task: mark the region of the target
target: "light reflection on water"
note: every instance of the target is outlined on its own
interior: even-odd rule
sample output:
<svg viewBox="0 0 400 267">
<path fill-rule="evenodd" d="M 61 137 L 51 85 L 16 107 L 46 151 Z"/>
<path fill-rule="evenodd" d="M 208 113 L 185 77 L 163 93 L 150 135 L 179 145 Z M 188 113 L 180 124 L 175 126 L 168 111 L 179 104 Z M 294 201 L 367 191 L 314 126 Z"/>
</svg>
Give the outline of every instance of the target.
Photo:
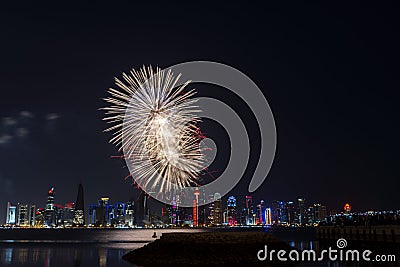
<svg viewBox="0 0 400 267">
<path fill-rule="evenodd" d="M 50 237 L 56 238 L 49 232 L 44 232 L 42 240 L 14 240 L 10 239 L 6 240 L 0 240 L 0 266 L 21 267 L 70 267 L 108 267 L 112 266 L 135 267 L 135 266 L 123 260 L 122 256 L 131 250 L 141 247 L 148 241 L 154 240 L 152 237 L 154 230 L 135 229 L 133 230 L 123 230 L 85 231 L 78 235 L 74 235 L 75 232 L 57 233 L 55 236 L 61 240 L 49 240 Z M 333 262 L 326 260 L 322 262 L 309 262 L 301 263 L 295 266 L 302 267 L 327 266 L 332 267 L 338 267 L 347 266 L 351 267 L 360 266 L 376 266 L 371 263 L 367 265 L 363 262 Z M 291 246 L 301 250 L 307 250 L 312 249 L 318 251 L 322 249 L 319 241 L 305 241 L 297 240 L 286 242 Z M 185 232 L 194 230 L 173 229 L 162 230 L 156 229 L 158 239 L 162 233 L 174 231 Z M 399 258 L 396 263 L 382 263 L 378 266 L 400 266 Z M 395 251 L 396 257 L 399 251 Z M 389 253 L 387 250 L 382 253 Z M 376 248 L 371 248 L 374 252 Z"/>
<path fill-rule="evenodd" d="M 61 244 L 57 243 L 53 244 L 25 243 L 24 244 L 10 247 L 6 246 L 0 246 L 0 266 L 31 267 L 42 266 L 46 267 L 55 266 L 63 267 L 72 266 L 76 267 L 91 266 L 99 267 L 118 266 L 128 266 L 132 267 L 133 265 L 123 260 L 122 256 L 129 251 L 140 247 L 144 245 L 144 243 L 115 243 L 93 244 Z"/>
<path fill-rule="evenodd" d="M 73 234 L 79 232 L 68 232 L 51 234 L 55 232 L 43 232 L 41 240 L 0 240 L 0 266 L 25 267 L 93 267 L 108 267 L 113 266 L 132 267 L 136 266 L 123 260 L 122 256 L 132 250 L 144 246 L 146 242 L 154 240 L 152 236 L 155 230 L 159 239 L 162 233 L 171 232 L 196 232 L 199 230 L 171 229 L 146 229 L 135 229 L 131 230 L 114 230 L 84 231 L 80 234 Z M 58 238 L 61 240 L 50 240 L 51 236 L 54 239 Z"/>
</svg>

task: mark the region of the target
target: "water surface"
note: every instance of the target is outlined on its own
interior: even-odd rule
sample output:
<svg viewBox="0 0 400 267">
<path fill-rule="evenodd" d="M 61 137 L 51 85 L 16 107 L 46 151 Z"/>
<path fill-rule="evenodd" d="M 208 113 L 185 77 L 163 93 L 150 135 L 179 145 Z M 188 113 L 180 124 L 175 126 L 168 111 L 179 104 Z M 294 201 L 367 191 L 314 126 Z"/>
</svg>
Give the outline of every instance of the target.
<svg viewBox="0 0 400 267">
<path fill-rule="evenodd" d="M 73 230 L 40 229 L 16 229 L 12 230 L 0 230 L 0 266 L 25 267 L 72 267 L 109 267 L 113 266 L 132 267 L 136 266 L 123 260 L 122 256 L 131 250 L 138 248 L 155 239 L 152 237 L 155 231 L 158 239 L 163 233 L 174 232 L 197 232 L 202 230 L 188 229 L 118 229 L 96 230 L 91 229 Z"/>
</svg>

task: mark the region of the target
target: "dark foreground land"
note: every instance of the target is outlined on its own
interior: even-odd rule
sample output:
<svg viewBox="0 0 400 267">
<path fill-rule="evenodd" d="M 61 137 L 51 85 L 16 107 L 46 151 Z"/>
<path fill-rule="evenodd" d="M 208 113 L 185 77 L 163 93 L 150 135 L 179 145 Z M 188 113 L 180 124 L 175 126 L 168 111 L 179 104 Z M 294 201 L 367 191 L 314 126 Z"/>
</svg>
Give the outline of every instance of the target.
<svg viewBox="0 0 400 267">
<path fill-rule="evenodd" d="M 258 261 L 256 253 L 267 245 L 269 252 L 272 248 L 277 251 L 282 249 L 288 251 L 294 249 L 270 234 L 259 232 L 205 232 L 203 233 L 171 233 L 163 234 L 161 238 L 141 248 L 132 251 L 123 256 L 123 259 L 140 266 L 241 266 L 268 266 L 285 265 L 281 262 Z"/>
</svg>

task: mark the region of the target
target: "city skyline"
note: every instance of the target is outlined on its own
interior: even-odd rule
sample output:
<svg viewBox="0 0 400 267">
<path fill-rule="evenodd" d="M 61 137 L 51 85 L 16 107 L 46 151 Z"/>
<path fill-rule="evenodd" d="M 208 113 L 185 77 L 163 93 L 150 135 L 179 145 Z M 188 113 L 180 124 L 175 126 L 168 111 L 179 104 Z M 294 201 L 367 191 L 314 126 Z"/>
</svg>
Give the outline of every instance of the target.
<svg viewBox="0 0 400 267">
<path fill-rule="evenodd" d="M 292 9 L 256 9 L 237 4 L 207 6 L 185 3 L 176 7 L 177 17 L 156 10 L 151 24 L 142 12 L 133 17 L 130 10 L 140 10 L 146 6 L 142 3 L 125 7 L 82 4 L 79 10 L 71 7 L 56 8 L 52 6 L 36 3 L 13 7 L 11 2 L 1 9 L 1 30 L 4 35 L 1 52 L 0 145 L 0 220 L 4 221 L 6 202 L 28 201 L 40 203 L 45 196 L 37 193 L 51 185 L 64 190 L 57 195 L 61 202 L 75 201 L 76 184 L 81 182 L 91 188 L 86 196 L 89 200 L 101 195 L 128 199 L 137 195 L 123 160 L 111 157 L 120 155 L 115 147 L 108 143 L 111 134 L 103 133 L 107 126 L 99 109 L 107 105 L 102 99 L 107 96 L 107 90 L 122 73 L 146 64 L 164 68 L 178 63 L 196 60 L 209 60 L 223 63 L 241 70 L 259 86 L 271 107 L 277 127 L 278 141 L 275 160 L 267 179 L 253 196 L 275 199 L 301 195 L 313 201 L 320 201 L 333 208 L 349 201 L 355 209 L 395 209 L 400 200 L 396 190 L 399 137 L 400 128 L 397 123 L 399 111 L 396 101 L 399 97 L 397 73 L 398 41 L 397 29 L 391 21 L 390 11 L 377 8 L 359 7 L 352 9 L 326 8 L 316 4 Z M 257 161 L 260 136 L 254 117 L 245 103 L 222 88 L 193 83 L 200 96 L 209 96 L 226 102 L 246 121 L 251 149 L 249 165 L 241 181 L 230 195 L 245 195 Z M 229 147 L 225 131 L 213 122 L 203 121 L 204 132 L 217 140 L 220 147 Z M 210 171 L 215 178 L 222 173 L 228 160 L 228 153 L 221 149 L 214 166 L 210 166 Z M 196 10 L 195 18 L 188 10 Z M 176 29 L 176 35 L 169 32 L 171 28 Z"/>
<path fill-rule="evenodd" d="M 400 136 L 400 76 L 400 23 L 399 8 L 392 2 L 379 3 L 293 2 L 282 5 L 277 1 L 252 2 L 184 1 L 177 3 L 167 1 L 81 2 L 5 1 L 0 7 L 0 265 L 16 267 L 29 266 L 86 267 L 133 266 L 265 266 L 286 265 L 357 266 L 366 264 L 399 265 L 400 223 L 400 196 L 398 192 Z"/>
<path fill-rule="evenodd" d="M 228 195 L 223 202 L 221 195 L 217 193 L 212 196 L 207 196 L 197 191 L 193 197 L 196 204 L 193 208 L 187 208 L 179 207 L 179 199 L 175 198 L 167 205 L 161 205 L 161 209 L 150 209 L 147 202 L 150 198 L 145 192 L 136 200 L 110 200 L 109 196 L 99 196 L 97 202 L 89 202 L 85 208 L 83 185 L 79 184 L 78 188 L 77 201 L 65 203 L 65 205 L 56 203 L 56 189 L 52 186 L 48 191 L 46 203 L 43 207 L 36 203 L 26 202 L 19 202 L 15 203 L 7 202 L 6 217 L 5 223 L 27 227 L 37 225 L 79 227 L 88 225 L 96 226 L 110 224 L 111 220 L 122 221 L 117 217 L 120 213 L 125 223 L 125 217 L 129 216 L 129 222 L 125 224 L 131 226 L 141 226 L 143 221 L 150 221 L 151 216 L 156 216 L 152 219 L 165 222 L 165 214 L 175 207 L 186 216 L 185 218 L 192 222 L 192 226 L 201 226 L 210 218 L 209 209 L 219 209 L 217 218 L 211 219 L 215 223 L 208 223 L 214 225 L 256 225 L 261 224 L 270 225 L 278 223 L 290 225 L 294 224 L 301 225 L 305 223 L 312 225 L 316 217 L 320 221 L 325 220 L 328 215 L 346 213 L 350 213 L 352 209 L 351 205 L 346 203 L 339 209 L 333 209 L 320 202 L 310 202 L 303 197 L 275 200 L 255 199 L 250 195 L 239 197 Z M 167 221 L 179 225 L 177 218 L 173 219 L 169 213 Z M 206 198 L 213 198 L 210 204 L 204 205 Z M 371 212 L 371 210 L 353 210 L 353 212 Z M 186 221 L 182 217 L 179 221 Z M 222 204 L 217 205 L 216 201 Z"/>
</svg>

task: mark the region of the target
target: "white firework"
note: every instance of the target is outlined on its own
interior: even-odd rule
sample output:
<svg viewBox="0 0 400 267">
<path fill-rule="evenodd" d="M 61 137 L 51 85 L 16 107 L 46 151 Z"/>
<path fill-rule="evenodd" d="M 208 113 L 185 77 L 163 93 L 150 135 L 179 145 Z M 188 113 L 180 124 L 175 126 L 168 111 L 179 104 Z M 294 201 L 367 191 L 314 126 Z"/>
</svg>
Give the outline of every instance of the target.
<svg viewBox="0 0 400 267">
<path fill-rule="evenodd" d="M 199 148 L 200 139 L 198 133 L 197 123 L 200 119 L 195 115 L 200 111 L 195 104 L 196 100 L 190 98 L 195 94 L 195 90 L 183 91 L 190 81 L 180 86 L 176 86 L 181 75 L 175 77 L 170 71 L 166 72 L 158 68 L 154 71 L 151 67 L 144 67 L 138 71 L 133 70 L 128 74 L 123 73 L 123 80 L 115 78 L 117 89 L 110 88 L 108 92 L 111 96 L 104 99 L 111 106 L 103 108 L 106 112 L 105 121 L 114 125 L 105 131 L 114 131 L 114 135 L 110 141 L 120 147 L 123 152 L 127 164 L 131 164 L 134 173 L 130 173 L 141 188 L 160 191 L 168 190 L 172 187 L 181 188 L 195 184 L 204 162 L 204 157 Z"/>
</svg>

